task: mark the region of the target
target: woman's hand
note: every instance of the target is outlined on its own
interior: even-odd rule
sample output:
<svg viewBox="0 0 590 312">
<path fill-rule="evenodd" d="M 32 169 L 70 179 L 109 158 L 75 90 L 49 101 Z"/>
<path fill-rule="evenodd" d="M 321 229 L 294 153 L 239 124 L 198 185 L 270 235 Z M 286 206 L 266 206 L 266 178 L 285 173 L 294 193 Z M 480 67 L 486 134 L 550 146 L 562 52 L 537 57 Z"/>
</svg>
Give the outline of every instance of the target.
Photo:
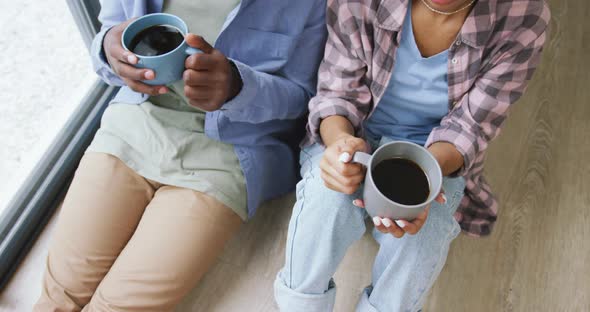
<svg viewBox="0 0 590 312">
<path fill-rule="evenodd" d="M 365 141 L 349 134 L 343 134 L 341 137 L 333 141 L 326 149 L 320 162 L 321 176 L 326 186 L 331 189 L 346 194 L 353 194 L 358 188 L 364 179 L 365 175 L 365 168 L 360 164 L 350 163 L 355 152 L 360 151 L 367 152 L 367 145 Z"/>
<path fill-rule="evenodd" d="M 383 233 L 389 233 L 395 237 L 400 238 L 407 234 L 413 235 L 419 232 L 425 223 L 429 213 L 430 205 L 412 221 L 404 220 L 392 220 L 388 218 L 382 218 L 377 216 L 372 219 L 376 229 Z M 463 159 L 453 145 L 445 142 L 437 142 L 430 146 L 428 149 L 433 155 L 441 167 L 443 175 L 447 175 L 459 169 L 463 163 Z M 447 200 L 443 190 L 434 200 L 441 204 L 445 204 Z M 353 205 L 364 208 L 364 202 L 360 198 L 353 201 Z"/>
<path fill-rule="evenodd" d="M 113 27 L 107 32 L 103 41 L 103 48 L 108 62 L 113 70 L 125 83 L 128 87 L 137 92 L 153 95 L 164 94 L 169 90 L 164 86 L 153 86 L 142 83 L 141 80 L 150 80 L 155 79 L 155 72 L 150 69 L 139 69 L 132 66 L 138 63 L 138 57 L 131 52 L 124 49 L 121 43 L 121 37 L 123 32 L 127 26 L 133 19 L 127 21 Z"/>
<path fill-rule="evenodd" d="M 219 50 L 215 49 L 201 37 L 189 33 L 186 37 L 187 44 L 202 51 L 187 58 L 185 62 L 186 69 L 183 74 L 183 79 L 185 84 L 184 91 L 191 105 L 198 107 L 206 111 L 213 111 L 218 110 L 221 106 L 240 92 L 242 85 L 242 81 L 238 74 L 232 68 L 230 62 Z"/>
<path fill-rule="evenodd" d="M 381 218 L 377 216 L 372 219 L 376 229 L 383 233 L 389 233 L 395 237 L 400 238 L 407 234 L 413 235 L 419 232 L 425 223 L 427 219 L 431 205 L 428 205 L 413 221 L 409 221 L 401 219 L 392 221 L 390 218 Z M 445 204 L 447 200 L 443 192 L 441 191 L 435 200 L 436 201 L 441 204 Z M 356 207 L 365 208 L 364 203 L 362 199 L 357 199 L 352 202 Z"/>
</svg>

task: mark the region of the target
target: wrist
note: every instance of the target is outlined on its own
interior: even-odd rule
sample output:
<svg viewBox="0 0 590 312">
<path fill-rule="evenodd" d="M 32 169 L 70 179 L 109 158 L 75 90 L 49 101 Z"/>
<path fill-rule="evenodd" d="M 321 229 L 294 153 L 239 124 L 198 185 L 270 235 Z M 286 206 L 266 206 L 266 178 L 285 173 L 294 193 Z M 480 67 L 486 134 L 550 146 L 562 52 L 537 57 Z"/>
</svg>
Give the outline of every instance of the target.
<svg viewBox="0 0 590 312">
<path fill-rule="evenodd" d="M 427 147 L 428 151 L 432 154 L 439 164 L 444 177 L 445 176 L 451 175 L 459 170 L 463 165 L 463 157 L 452 143 L 446 142 L 436 142 Z"/>
<path fill-rule="evenodd" d="M 325 146 L 329 146 L 333 143 L 349 137 L 354 137 L 354 129 L 352 125 L 346 117 L 338 115 L 334 115 L 325 118 L 321 121 L 319 129 L 319 133 L 322 140 Z"/>
<path fill-rule="evenodd" d="M 326 136 L 326 135 L 322 136 L 322 140 L 324 143 L 326 147 L 328 147 L 338 142 L 344 141 L 351 138 L 357 138 L 353 135 L 346 131 L 335 131 L 335 132 L 331 134 Z"/>
<path fill-rule="evenodd" d="M 343 131 L 342 132 L 335 134 L 333 138 L 333 142 L 334 142 L 347 139 L 350 138 L 355 138 L 355 136 L 347 132 Z"/>
<path fill-rule="evenodd" d="M 240 92 L 243 86 L 243 82 L 239 71 L 237 67 L 233 61 L 228 59 L 228 60 L 230 67 L 230 82 L 228 98 L 227 97 L 226 102 L 230 101 L 231 100 L 237 96 Z"/>
<path fill-rule="evenodd" d="M 105 33 L 102 39 L 100 54 L 99 56 L 100 56 L 110 67 L 111 65 L 107 56 L 106 51 L 110 41 L 110 36 L 112 35 L 112 31 L 113 27 L 110 27 Z"/>
</svg>

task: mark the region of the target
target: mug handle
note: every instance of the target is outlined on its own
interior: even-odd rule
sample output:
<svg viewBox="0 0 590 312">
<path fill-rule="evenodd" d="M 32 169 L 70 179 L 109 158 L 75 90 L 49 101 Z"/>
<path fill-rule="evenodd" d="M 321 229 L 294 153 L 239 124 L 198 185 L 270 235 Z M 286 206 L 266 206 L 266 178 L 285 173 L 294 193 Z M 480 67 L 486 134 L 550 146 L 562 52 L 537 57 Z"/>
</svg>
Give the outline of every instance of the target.
<svg viewBox="0 0 590 312">
<path fill-rule="evenodd" d="M 188 57 L 189 56 L 199 53 L 204 53 L 200 50 L 192 47 L 189 47 L 185 49 L 185 53 Z"/>
<path fill-rule="evenodd" d="M 363 152 L 358 152 L 358 151 L 354 153 L 352 160 L 352 162 L 364 165 L 366 167 L 368 167 L 371 157 L 371 155 Z"/>
</svg>

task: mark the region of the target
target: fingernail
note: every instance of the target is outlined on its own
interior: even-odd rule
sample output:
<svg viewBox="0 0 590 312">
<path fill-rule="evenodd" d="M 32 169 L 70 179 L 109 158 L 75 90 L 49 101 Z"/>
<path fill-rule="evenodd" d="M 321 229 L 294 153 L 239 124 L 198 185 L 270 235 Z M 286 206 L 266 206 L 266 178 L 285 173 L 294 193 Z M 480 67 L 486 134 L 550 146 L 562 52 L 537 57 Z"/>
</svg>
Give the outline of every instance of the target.
<svg viewBox="0 0 590 312">
<path fill-rule="evenodd" d="M 348 152 L 346 152 L 342 153 L 339 157 L 339 161 L 345 163 L 347 163 L 350 159 L 351 156 L 350 155 Z"/>
<path fill-rule="evenodd" d="M 131 64 L 135 63 L 136 57 L 133 55 L 128 55 L 127 58 L 129 63 L 133 63 Z"/>
<path fill-rule="evenodd" d="M 405 224 L 404 221 L 400 220 L 395 220 L 395 222 L 400 228 L 404 228 Z"/>
<path fill-rule="evenodd" d="M 382 222 L 387 228 L 391 227 L 392 225 L 391 221 L 388 219 L 383 219 Z"/>
<path fill-rule="evenodd" d="M 358 207 L 359 206 L 359 202 L 358 199 L 356 199 L 352 201 L 352 204 Z"/>
<path fill-rule="evenodd" d="M 446 204 L 447 202 L 447 198 L 445 194 L 443 192 L 442 196 L 443 202 L 444 203 Z"/>
<path fill-rule="evenodd" d="M 381 225 L 381 221 L 379 217 L 373 217 L 373 222 L 375 226 L 377 226 Z"/>
<path fill-rule="evenodd" d="M 165 88 L 160 88 L 159 90 L 159 94 L 165 94 L 167 91 L 167 89 Z"/>
<path fill-rule="evenodd" d="M 146 71 L 144 75 L 145 79 L 152 80 L 150 79 L 154 79 L 154 75 L 153 71 Z"/>
</svg>

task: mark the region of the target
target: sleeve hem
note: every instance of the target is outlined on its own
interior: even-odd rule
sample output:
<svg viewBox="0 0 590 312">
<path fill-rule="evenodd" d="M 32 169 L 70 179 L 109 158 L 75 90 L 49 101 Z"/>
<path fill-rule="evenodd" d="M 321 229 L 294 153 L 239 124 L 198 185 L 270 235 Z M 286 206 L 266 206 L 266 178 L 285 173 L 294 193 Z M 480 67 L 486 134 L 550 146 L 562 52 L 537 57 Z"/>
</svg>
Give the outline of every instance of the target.
<svg viewBox="0 0 590 312">
<path fill-rule="evenodd" d="M 461 132 L 462 137 L 457 137 L 457 130 L 451 129 L 440 128 L 433 130 L 425 145 L 428 147 L 437 142 L 446 142 L 454 145 L 458 152 L 462 155 L 464 163 L 461 168 L 449 175 L 450 177 L 464 176 L 468 173 L 472 166 L 476 153 L 476 146 L 472 143 L 467 144 L 464 142 L 475 142 L 475 136 Z M 458 142 L 460 138 L 462 142 Z"/>
<path fill-rule="evenodd" d="M 106 33 L 113 27 L 109 27 L 101 30 L 96 36 L 93 41 L 91 48 L 91 56 L 93 68 L 96 73 L 101 77 L 103 81 L 110 85 L 122 86 L 124 83 L 122 79 L 118 76 L 114 72 L 111 67 L 106 60 L 105 55 L 103 48 L 103 43 Z"/>
<path fill-rule="evenodd" d="M 310 114 L 308 118 L 308 132 L 311 140 L 321 145 L 324 145 L 319 132 L 322 120 L 331 116 L 336 116 L 336 115 L 344 117 L 350 122 L 353 127 L 355 132 L 355 136 L 359 136 L 362 135 L 362 119 L 357 115 L 358 109 L 351 103 L 341 99 L 329 99 L 330 103 L 323 102 L 319 103 L 312 99 L 309 106 L 322 107 L 316 110 L 310 109 Z"/>
<path fill-rule="evenodd" d="M 238 112 L 244 110 L 247 106 L 251 104 L 257 93 L 257 85 L 256 80 L 257 80 L 255 72 L 248 66 L 238 61 L 231 59 L 231 60 L 235 65 L 241 77 L 242 81 L 242 87 L 239 93 L 233 98 L 222 106 L 221 109 L 228 118 L 231 118 L 232 112 Z"/>
</svg>

